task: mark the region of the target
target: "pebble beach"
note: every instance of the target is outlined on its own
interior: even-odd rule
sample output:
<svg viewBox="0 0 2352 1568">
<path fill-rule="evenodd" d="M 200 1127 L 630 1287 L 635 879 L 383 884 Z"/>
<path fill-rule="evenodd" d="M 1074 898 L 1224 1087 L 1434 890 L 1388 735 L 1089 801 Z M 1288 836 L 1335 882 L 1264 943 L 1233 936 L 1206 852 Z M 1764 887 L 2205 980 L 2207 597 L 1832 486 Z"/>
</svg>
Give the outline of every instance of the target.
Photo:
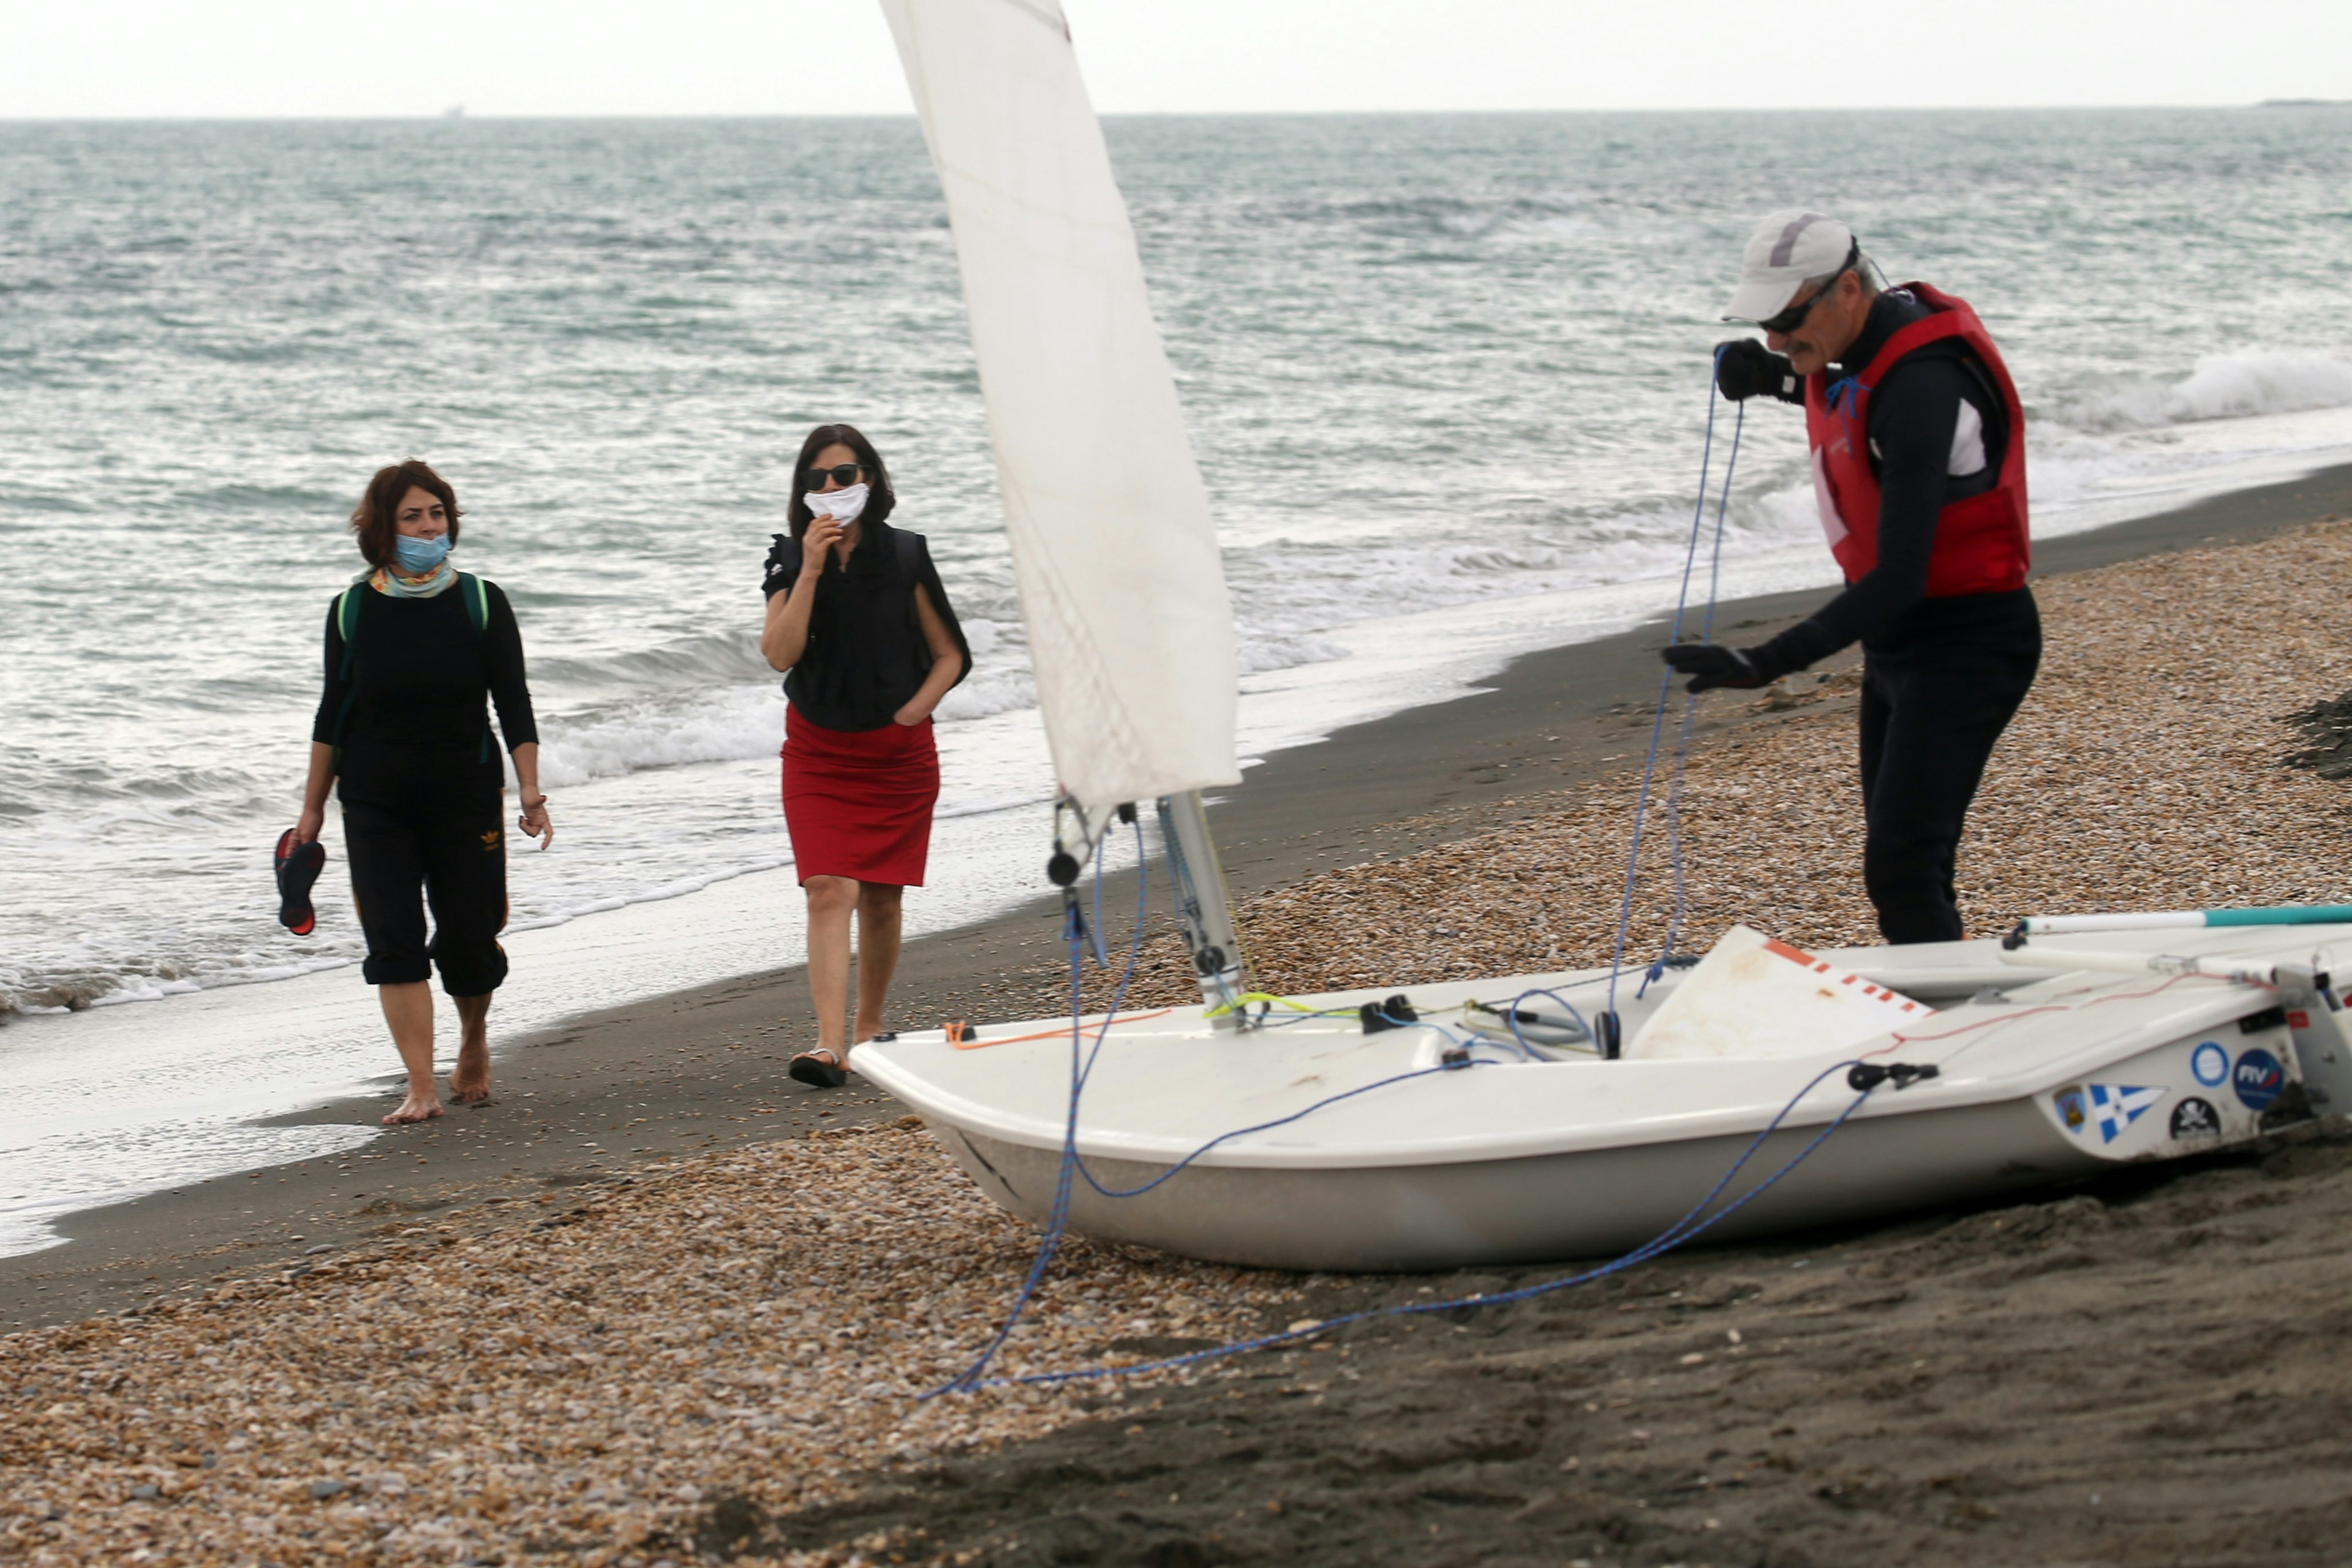
<svg viewBox="0 0 2352 1568">
<path fill-rule="evenodd" d="M 2206 547 L 2039 584 L 2047 646 L 2041 676 L 1989 766 L 1960 853 L 1959 895 L 1972 936 L 1997 935 L 2021 915 L 2344 901 L 2352 796 L 2316 765 L 2284 765 L 2322 743 L 2295 717 L 2352 686 L 2352 604 L 2316 588 L 2283 595 L 2281 584 L 2352 582 L 2352 523 L 2328 520 L 2261 546 Z M 1244 940 L 1264 977 L 1287 992 L 1587 966 L 1611 962 L 1634 787 L 1613 777 L 1525 822 L 1398 863 L 1353 866 L 1264 899 L 1244 914 Z M 1880 941 L 1861 882 L 1853 710 L 1861 677 L 1852 655 L 1756 696 L 1732 693 L 1713 700 L 1769 721 L 1695 752 L 1678 800 L 1686 905 L 1679 949 L 1699 952 L 1736 920 L 1808 947 L 1862 945 Z M 1637 963 L 1658 954 L 1672 917 L 1670 766 L 1663 763 L 1652 787 L 1644 868 L 1625 952 Z M 1153 994 L 1164 1001 L 1178 989 L 1161 977 Z"/>
<path fill-rule="evenodd" d="M 919 1401 L 961 1371 L 1033 1251 L 1033 1238 L 962 1180 L 910 1118 L 757 1146 L 604 1189 L 524 1226 L 404 1226 L 380 1247 L 218 1289 L 151 1313 L 0 1341 L 0 1381 L 7 1387 L 6 1540 L 31 1563 L 509 1562 L 528 1553 L 602 1565 L 689 1556 L 748 1509 L 777 1513 L 845 1496 L 860 1471 L 1048 1431 L 1075 1414 L 1070 1399 L 1040 1392 Z M 1247 1331 L 1294 1292 L 1286 1281 L 1077 1244 L 1066 1249 L 1003 1373 L 1097 1357 L 1119 1340 L 1213 1343 Z"/>
<path fill-rule="evenodd" d="M 1113 1384 L 918 1398 L 956 1374 L 1002 1320 L 1035 1238 L 978 1195 L 916 1123 L 881 1104 L 853 1124 L 653 1155 L 539 1200 L 372 1221 L 322 1257 L 232 1254 L 200 1289 L 0 1338 L 0 1555 L 31 1563 L 423 1563 L 1475 1562 L 1570 1563 L 2184 1561 L 2330 1562 L 2324 1523 L 2295 1491 L 2341 1466 L 2340 1350 L 2324 1331 L 2351 1279 L 2352 1145 L 2329 1128 L 1995 1210 L 1678 1256 L 1594 1289 L 1418 1327 L 1370 1323 L 1307 1348 Z M 2292 760 L 2326 743 L 2299 715 L 2352 686 L 2352 524 L 2315 507 L 2303 525 L 2041 579 L 2049 647 L 2037 688 L 1993 760 L 1962 853 L 1962 906 L 1978 935 L 2032 912 L 2346 900 L 2347 784 Z M 1258 982 L 1287 993 L 1607 963 L 1640 767 L 1646 715 L 1559 719 L 1559 749 L 1594 756 L 1583 775 L 1399 817 L 1373 857 L 1264 887 L 1239 911 Z M 1875 941 L 1860 889 L 1850 658 L 1764 692 L 1709 697 L 1675 806 L 1687 897 L 1678 946 L 1698 952 L 1735 919 L 1805 946 Z M 1004 1373 L 1139 1361 L 1430 1291 L 1494 1290 L 1541 1271 L 1370 1280 L 1252 1273 L 1073 1240 L 995 1369 Z M 990 1016 L 1050 1016 L 1066 992 L 1050 944 L 1033 931 L 987 956 Z M 1628 952 L 1654 955 L 1671 918 L 1662 775 Z M 1136 1000 L 1182 1001 L 1192 986 L 1165 932 L 1148 936 Z M 775 1016 L 781 982 L 737 999 Z"/>
</svg>

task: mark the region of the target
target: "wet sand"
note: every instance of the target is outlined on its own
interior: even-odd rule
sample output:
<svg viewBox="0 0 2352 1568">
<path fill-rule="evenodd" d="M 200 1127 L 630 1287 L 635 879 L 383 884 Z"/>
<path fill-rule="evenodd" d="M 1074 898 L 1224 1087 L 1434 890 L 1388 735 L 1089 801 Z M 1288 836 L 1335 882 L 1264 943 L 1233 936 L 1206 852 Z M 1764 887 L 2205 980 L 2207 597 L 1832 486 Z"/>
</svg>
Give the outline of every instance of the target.
<svg viewBox="0 0 2352 1568">
<path fill-rule="evenodd" d="M 1103 1420 L 865 1485 L 863 1499 L 778 1516 L 759 1499 L 702 1511 L 706 1543 L 799 1549 L 923 1527 L 922 1550 L 973 1551 L 981 1562 L 1455 1561 L 2318 1561 L 2320 1471 L 2333 1463 L 2326 1397 L 2282 1393 L 2327 1382 L 2320 1303 L 2351 1278 L 2328 1246 L 2344 1146 L 2306 1131 L 2253 1153 L 2173 1166 L 2146 1181 L 1961 1221 L 1943 1215 L 1847 1238 L 1692 1255 L 1590 1290 L 1433 1330 L 1369 1325 L 1334 1351 L 1253 1365 L 1202 1387 L 1154 1389 Z M 502 1055 L 497 1100 L 337 1159 L 308 1162 L 76 1217 L 70 1245 L 0 1263 L 0 1326 L 67 1322 L 245 1279 L 525 1230 L 517 1215 L 570 1215 L 582 1187 L 694 1173 L 711 1151 L 898 1114 L 870 1090 L 816 1096 L 782 1078 L 782 1059 L 806 1043 L 798 973 L 782 970 L 582 1018 Z M 1214 815 L 1238 897 L 1257 900 L 1331 868 L 1405 857 L 1558 810 L 1562 797 L 1638 764 L 1660 634 L 1650 629 L 1522 658 L 1482 693 L 1356 728 L 1268 761 Z M 1046 1016 L 1063 995 L 1054 905 L 1042 900 L 1002 920 L 912 944 L 898 991 L 913 1018 Z M 2352 508 L 2352 471 L 2342 470 L 2037 548 L 2045 576 L 2221 539 L 2243 541 Z M 1716 705 L 1700 751 L 1719 759 L 1740 727 L 1759 745 L 1836 718 L 1829 695 L 1798 709 Z M 1738 641 L 1762 636 L 1822 597 L 1812 592 L 1728 605 L 1720 621 Z M 1423 1281 L 1317 1282 L 1302 1316 L 1411 1295 Z M 2281 616 L 2316 592 L 2277 562 Z M 2263 1463 L 2288 1405 L 2308 1439 Z M 316 1120 L 373 1119 L 390 1100 L 328 1107 Z"/>
<path fill-rule="evenodd" d="M 950 1562 L 979 1564 L 1277 1563 L 1684 1564 L 1778 1568 L 1910 1564 L 2336 1564 L 2345 1561 L 2338 1499 L 2352 1442 L 2346 1290 L 2352 1273 L 2352 1134 L 2340 1126 L 2273 1139 L 2265 1147 L 2117 1176 L 2053 1200 L 1762 1245 L 1677 1254 L 1622 1276 L 1504 1308 L 1349 1327 L 1330 1349 L 1244 1360 L 1213 1384 L 1109 1395 L 1090 1419 L 1016 1447 L 876 1478 L 857 1500 L 758 1521 L 752 1539 L 766 1551 L 819 1548 L 883 1533 Z M 1517 1269 L 1344 1282 L 1319 1280 L 1291 1310 L 1318 1318 L 1412 1298 L 1500 1292 L 1559 1272 Z"/>
</svg>

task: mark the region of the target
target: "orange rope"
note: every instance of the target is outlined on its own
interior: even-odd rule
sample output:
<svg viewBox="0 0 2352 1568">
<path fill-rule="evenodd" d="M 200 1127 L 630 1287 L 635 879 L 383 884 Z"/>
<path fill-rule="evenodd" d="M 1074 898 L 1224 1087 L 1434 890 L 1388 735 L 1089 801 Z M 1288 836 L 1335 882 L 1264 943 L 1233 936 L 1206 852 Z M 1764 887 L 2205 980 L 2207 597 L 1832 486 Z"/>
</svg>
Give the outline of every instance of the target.
<svg viewBox="0 0 2352 1568">
<path fill-rule="evenodd" d="M 1070 1031 L 1065 1026 L 1020 1036 L 982 1039 L 963 1037 L 954 1026 L 943 1026 L 951 1046 L 960 1050 L 977 1049 L 1002 1044 L 1066 1036 Z M 1106 1028 L 1114 1024 L 1139 1022 L 1169 1016 L 1177 1009 L 1170 1007 L 1149 1013 L 1116 1016 L 1093 1027 Z"/>
</svg>

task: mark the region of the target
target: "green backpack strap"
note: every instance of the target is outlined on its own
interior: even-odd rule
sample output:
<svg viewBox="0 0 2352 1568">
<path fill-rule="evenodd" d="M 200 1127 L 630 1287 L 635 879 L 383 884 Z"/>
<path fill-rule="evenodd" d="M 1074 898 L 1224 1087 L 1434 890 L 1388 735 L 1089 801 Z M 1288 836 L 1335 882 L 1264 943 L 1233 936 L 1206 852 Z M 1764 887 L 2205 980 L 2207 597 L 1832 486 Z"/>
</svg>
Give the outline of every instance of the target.
<svg viewBox="0 0 2352 1568">
<path fill-rule="evenodd" d="M 357 691 L 352 680 L 355 665 L 355 647 L 361 603 L 359 595 L 367 579 L 362 575 L 336 596 L 331 614 L 343 644 L 338 682 L 346 689 L 334 722 L 332 744 L 339 759 L 343 736 L 356 702 Z"/>
<path fill-rule="evenodd" d="M 366 579 L 362 577 L 345 589 L 335 600 L 334 616 L 343 644 L 342 656 L 339 679 L 348 685 L 354 668 L 356 635 L 359 624 L 361 603 L 359 593 Z"/>
<path fill-rule="evenodd" d="M 485 636 L 488 620 L 487 585 L 483 579 L 474 574 L 458 573 L 457 587 L 462 597 L 469 621 L 478 638 Z M 492 732 L 487 717 L 478 750 L 478 760 L 487 765 L 494 754 Z"/>
</svg>

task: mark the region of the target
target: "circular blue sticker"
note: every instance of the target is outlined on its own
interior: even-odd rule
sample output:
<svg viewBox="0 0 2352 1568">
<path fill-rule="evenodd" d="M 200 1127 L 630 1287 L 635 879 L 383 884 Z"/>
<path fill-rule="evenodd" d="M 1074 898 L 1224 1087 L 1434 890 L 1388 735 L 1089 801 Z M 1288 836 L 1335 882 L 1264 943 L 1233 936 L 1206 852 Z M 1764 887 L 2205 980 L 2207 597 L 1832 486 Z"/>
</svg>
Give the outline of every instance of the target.
<svg viewBox="0 0 2352 1568">
<path fill-rule="evenodd" d="M 2230 1058 L 2226 1050 L 2216 1042 L 2207 1041 L 2199 1045 L 2192 1054 L 2191 1063 L 2192 1072 L 2198 1082 L 2208 1087 L 2219 1087 L 2229 1077 Z"/>
<path fill-rule="evenodd" d="M 2280 1061 L 2267 1051 L 2257 1048 L 2245 1051 L 2238 1058 L 2233 1075 L 2233 1087 L 2238 1099 L 2250 1110 L 2259 1112 L 2265 1110 L 2280 1098 L 2284 1087 L 2284 1068 Z"/>
</svg>

